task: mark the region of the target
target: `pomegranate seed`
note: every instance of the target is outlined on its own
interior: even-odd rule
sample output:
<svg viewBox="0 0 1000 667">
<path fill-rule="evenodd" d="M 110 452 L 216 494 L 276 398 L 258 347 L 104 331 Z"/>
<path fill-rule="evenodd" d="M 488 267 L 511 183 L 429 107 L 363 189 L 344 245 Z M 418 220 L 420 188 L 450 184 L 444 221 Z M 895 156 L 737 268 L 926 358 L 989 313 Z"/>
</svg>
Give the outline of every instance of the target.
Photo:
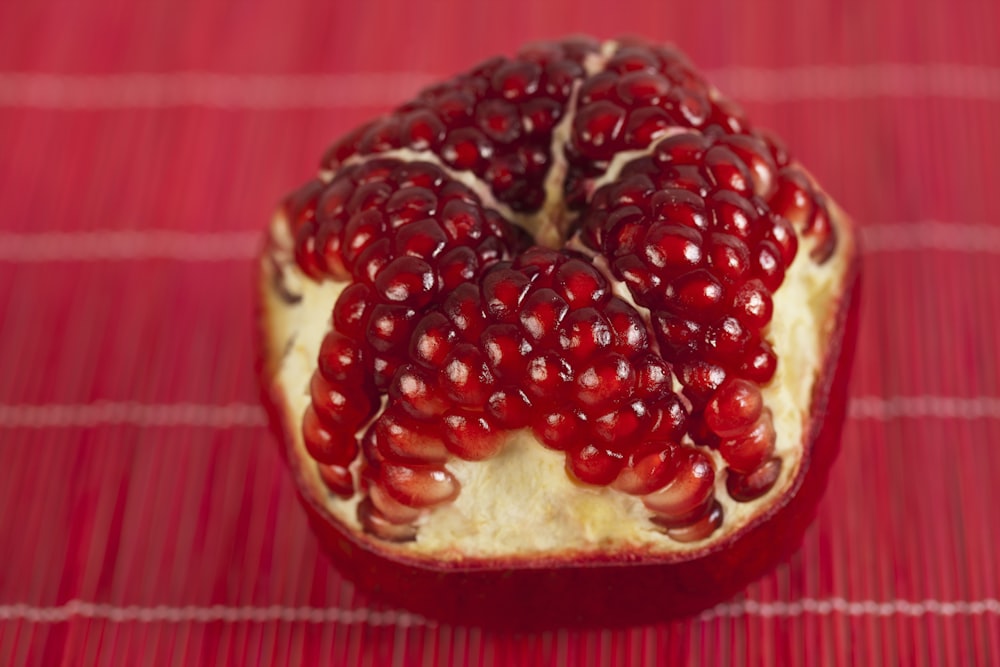
<svg viewBox="0 0 1000 667">
<path fill-rule="evenodd" d="M 619 78 L 616 87 L 617 98 L 631 108 L 639 104 L 657 105 L 671 88 L 670 82 L 663 76 L 654 72 L 646 71 L 632 71 Z"/>
<path fill-rule="evenodd" d="M 322 481 L 328 490 L 344 499 L 348 499 L 352 497 L 354 493 L 354 481 L 350 472 L 346 467 L 335 465 L 320 464 L 317 466 Z"/>
<path fill-rule="evenodd" d="M 475 113 L 477 126 L 492 140 L 500 143 L 507 144 L 515 141 L 521 136 L 522 128 L 519 110 L 515 105 L 499 99 L 485 101 L 478 106 Z"/>
<path fill-rule="evenodd" d="M 429 218 L 408 223 L 396 232 L 392 244 L 392 254 L 398 258 L 402 256 L 410 256 L 426 260 L 432 260 L 445 250 L 448 244 L 448 238 L 436 220 Z"/>
<path fill-rule="evenodd" d="M 609 326 L 612 334 L 612 350 L 630 356 L 645 351 L 648 347 L 648 333 L 644 322 L 637 311 L 620 298 L 612 297 L 604 304 L 602 314 Z"/>
<path fill-rule="evenodd" d="M 531 292 L 523 302 L 518 316 L 523 330 L 529 339 L 536 342 L 540 342 L 548 340 L 554 336 L 569 309 L 568 303 L 554 291 L 548 288 L 543 288 Z"/>
<path fill-rule="evenodd" d="M 569 305 L 573 309 L 600 304 L 607 294 L 609 286 L 603 276 L 590 265 L 578 259 L 572 259 L 559 266 L 553 277 L 553 284 L 558 293 Z"/>
<path fill-rule="evenodd" d="M 524 339 L 516 325 L 508 324 L 498 324 L 487 327 L 482 334 L 480 346 L 486 356 L 490 366 L 499 376 L 511 378 L 520 378 L 523 374 L 526 356 L 530 353 L 532 348 Z"/>
<path fill-rule="evenodd" d="M 704 412 L 705 423 L 717 435 L 723 438 L 732 438 L 747 433 L 760 418 L 763 408 L 763 400 L 759 387 L 745 380 L 737 378 L 729 380 L 722 384 L 709 401 Z"/>
<path fill-rule="evenodd" d="M 405 255 L 390 261 L 375 279 L 374 285 L 380 297 L 385 301 L 399 303 L 414 308 L 424 307 L 434 300 L 437 290 L 437 280 L 433 268 L 425 261 L 412 256 Z"/>
<path fill-rule="evenodd" d="M 386 541 L 395 542 L 405 542 L 415 540 L 417 532 L 417 527 L 407 523 L 400 525 L 389 522 L 385 517 L 374 505 L 371 498 L 366 498 L 358 505 L 357 512 L 358 519 L 366 532 Z"/>
<path fill-rule="evenodd" d="M 739 320 L 733 317 L 726 317 L 706 329 L 703 351 L 710 356 L 713 361 L 724 362 L 738 361 L 745 353 L 750 337 L 749 333 Z"/>
<path fill-rule="evenodd" d="M 358 142 L 358 151 L 366 153 L 380 152 L 390 150 L 399 144 L 400 130 L 400 123 L 398 118 L 382 118 L 368 129 Z"/>
<path fill-rule="evenodd" d="M 610 101 L 602 100 L 583 107 L 574 118 L 574 130 L 575 148 L 585 157 L 591 160 L 608 160 L 616 150 L 618 139 L 622 132 L 626 116 L 626 110 Z"/>
<path fill-rule="evenodd" d="M 702 235 L 698 230 L 688 226 L 668 224 L 664 225 L 655 225 L 646 235 L 643 252 L 646 263 L 651 267 L 662 271 L 667 275 L 675 275 L 698 267 L 702 260 Z"/>
<path fill-rule="evenodd" d="M 445 357 L 450 351 L 457 338 L 455 330 L 447 318 L 439 312 L 432 312 L 422 318 L 416 326 L 410 342 L 409 353 L 410 358 L 431 369 L 437 369 L 443 365 Z"/>
<path fill-rule="evenodd" d="M 529 279 L 521 272 L 508 268 L 497 266 L 484 275 L 481 288 L 482 302 L 485 306 L 488 314 L 500 322 L 515 322 L 518 316 L 518 308 L 529 287 Z"/>
<path fill-rule="evenodd" d="M 754 251 L 751 258 L 751 265 L 753 274 L 764 283 L 765 287 L 773 292 L 780 286 L 784 278 L 784 266 L 781 259 L 781 252 L 771 241 L 762 241 Z"/>
<path fill-rule="evenodd" d="M 531 354 L 528 358 L 526 366 L 526 375 L 522 386 L 530 398 L 539 400 L 550 399 L 558 395 L 568 386 L 573 376 L 572 369 L 566 360 L 552 352 L 544 351 Z"/>
<path fill-rule="evenodd" d="M 680 542 L 693 542 L 702 540 L 707 538 L 721 526 L 723 521 L 723 511 L 721 506 L 718 502 L 714 502 L 709 505 L 708 510 L 702 517 L 688 524 L 668 527 L 665 532 L 674 540 Z"/>
<path fill-rule="evenodd" d="M 770 293 L 760 280 L 750 280 L 739 287 L 733 296 L 731 306 L 733 315 L 737 318 L 748 328 L 752 330 L 760 330 L 769 323 L 773 312 L 773 305 Z"/>
<path fill-rule="evenodd" d="M 700 324 L 677 315 L 661 311 L 654 314 L 654 330 L 661 345 L 673 354 L 674 358 L 682 358 L 695 351 L 697 344 L 701 339 L 702 328 Z"/>
<path fill-rule="evenodd" d="M 651 440 L 660 440 L 679 441 L 687 430 L 689 419 L 687 411 L 678 395 L 670 394 L 656 401 L 647 401 L 650 406 L 649 428 L 646 437 Z"/>
<path fill-rule="evenodd" d="M 790 221 L 793 226 L 800 229 L 805 229 L 813 217 L 815 206 L 815 193 L 805 173 L 799 167 L 786 167 L 778 171 L 777 188 L 775 193 L 769 202 L 771 210 Z"/>
<path fill-rule="evenodd" d="M 589 410 L 598 410 L 614 404 L 626 398 L 633 392 L 636 382 L 636 374 L 634 368 L 623 355 L 613 353 L 602 356 L 582 369 L 576 376 L 576 398 L 581 406 Z"/>
<path fill-rule="evenodd" d="M 386 225 L 382 214 L 377 209 L 371 208 L 355 214 L 348 220 L 344 232 L 344 237 L 349 240 L 343 247 L 343 254 L 346 265 L 351 268 L 362 252 L 370 245 L 384 236 Z"/>
<path fill-rule="evenodd" d="M 429 426 L 411 418 L 403 411 L 387 409 L 378 418 L 369 431 L 373 446 L 384 458 L 398 461 L 443 462 L 448 458 L 448 452 L 443 443 Z"/>
<path fill-rule="evenodd" d="M 755 194 L 765 200 L 769 199 L 775 193 L 777 186 L 776 176 L 777 166 L 766 144 L 761 139 L 747 135 L 730 135 L 722 139 L 721 143 L 726 146 L 748 167 L 753 184 L 753 189 Z"/>
<path fill-rule="evenodd" d="M 470 247 L 460 246 L 446 253 L 438 260 L 437 264 L 441 285 L 441 293 L 447 293 L 453 291 L 460 285 L 474 279 L 480 268 L 480 263 L 476 254 Z"/>
<path fill-rule="evenodd" d="M 485 318 L 480 307 L 480 296 L 479 291 L 475 285 L 467 283 L 458 287 L 449 295 L 444 304 L 443 311 L 450 321 L 459 335 L 467 341 L 478 341 L 485 326 Z"/>
<path fill-rule="evenodd" d="M 751 235 L 758 217 L 757 213 L 746 199 L 731 191 L 720 190 L 711 194 L 708 202 L 713 210 L 716 228 L 721 232 L 735 236 L 741 239 L 748 239 Z"/>
<path fill-rule="evenodd" d="M 680 276 L 667 286 L 666 301 L 679 314 L 696 315 L 704 319 L 710 318 L 719 312 L 724 306 L 724 300 L 725 296 L 722 284 L 708 271 L 704 269 L 697 269 Z"/>
<path fill-rule="evenodd" d="M 521 389 L 514 387 L 507 387 L 494 392 L 487 401 L 486 412 L 487 416 L 501 428 L 514 429 L 526 426 L 533 413 L 531 404 L 528 398 Z"/>
<path fill-rule="evenodd" d="M 665 188 L 658 191 L 650 198 L 650 214 L 655 220 L 673 223 L 682 226 L 700 230 L 707 230 L 709 226 L 709 214 L 704 199 L 698 195 L 690 191 L 677 188 Z"/>
<path fill-rule="evenodd" d="M 543 98 L 536 98 L 525 103 L 522 108 L 522 126 L 525 133 L 534 137 L 545 137 L 553 130 L 563 115 L 563 106 L 555 100 Z"/>
<path fill-rule="evenodd" d="M 627 255 L 616 260 L 613 265 L 615 274 L 621 281 L 625 282 L 631 292 L 641 304 L 645 304 L 657 299 L 661 289 L 661 278 L 651 270 L 636 255 Z"/>
<path fill-rule="evenodd" d="M 419 369 L 416 365 L 404 364 L 394 374 L 392 383 L 389 388 L 388 395 L 393 404 L 398 405 L 409 415 L 419 419 L 430 419 L 441 415 L 448 408 L 448 402 L 446 398 L 436 385 L 427 377 L 427 373 Z"/>
<path fill-rule="evenodd" d="M 344 385 L 326 380 L 318 370 L 313 373 L 310 384 L 310 392 L 312 404 L 323 423 L 352 431 L 356 429 L 373 415 L 377 405 L 366 392 L 352 392 L 350 397 L 346 394 Z"/>
<path fill-rule="evenodd" d="M 419 187 L 397 189 L 392 193 L 385 205 L 386 217 L 389 223 L 389 227 L 394 229 L 434 215 L 437 209 L 438 201 L 436 194 L 430 189 Z"/>
<path fill-rule="evenodd" d="M 353 269 L 354 276 L 359 280 L 374 285 L 375 280 L 391 260 L 390 248 L 391 244 L 390 239 L 381 239 L 366 246 L 355 261 Z"/>
<path fill-rule="evenodd" d="M 748 169 L 729 147 L 717 145 L 710 148 L 706 153 L 704 159 L 705 168 L 713 184 L 718 188 L 732 191 L 744 196 L 750 195 L 752 188 L 752 179 Z"/>
<path fill-rule="evenodd" d="M 767 384 L 773 377 L 776 371 L 777 363 L 777 358 L 770 344 L 763 340 L 759 340 L 754 343 L 748 343 L 748 349 L 752 352 L 739 364 L 738 371 L 742 376 L 761 385 Z"/>
<path fill-rule="evenodd" d="M 750 253 L 745 243 L 737 237 L 729 234 L 721 233 L 713 233 L 708 238 L 706 245 L 706 257 L 709 265 L 713 271 L 727 283 L 732 284 L 743 279 L 748 273 L 750 269 Z"/>
<path fill-rule="evenodd" d="M 642 497 L 643 502 L 647 508 L 656 513 L 664 520 L 672 522 L 681 522 L 689 518 L 693 512 L 698 512 L 712 496 L 714 488 L 715 473 L 711 462 L 705 454 L 692 448 L 683 448 L 677 457 L 676 471 L 671 480 L 663 487 Z"/>
<path fill-rule="evenodd" d="M 441 156 L 447 165 L 456 170 L 480 170 L 485 162 L 493 156 L 493 147 L 483 133 L 473 128 L 463 128 L 450 132 L 442 145 Z"/>
<path fill-rule="evenodd" d="M 779 249 L 781 256 L 781 262 L 785 268 L 791 265 L 796 255 L 798 246 L 798 240 L 794 229 L 789 221 L 782 217 L 771 217 L 772 226 L 768 229 L 764 239 L 772 244 Z"/>
<path fill-rule="evenodd" d="M 572 410 L 556 409 L 540 415 L 532 424 L 532 430 L 535 436 L 548 447 L 558 450 L 566 450 L 576 439 L 578 435 L 582 433 L 584 427 L 582 417 Z"/>
<path fill-rule="evenodd" d="M 436 115 L 428 110 L 418 110 L 405 115 L 401 120 L 399 135 L 401 144 L 416 150 L 432 150 L 438 147 L 444 139 L 446 132 L 446 126 Z"/>
<path fill-rule="evenodd" d="M 818 242 L 810 252 L 810 256 L 817 264 L 823 264 L 828 260 L 835 250 L 837 241 L 835 231 L 831 223 L 825 199 L 822 195 L 816 195 L 816 209 L 805 233 L 809 236 L 817 238 Z"/>
<path fill-rule="evenodd" d="M 353 433 L 344 433 L 343 429 L 335 428 L 329 428 L 322 423 L 313 407 L 309 405 L 303 417 L 302 435 L 307 452 L 316 461 L 323 464 L 334 464 L 345 468 L 356 458 L 358 451 L 358 446 Z"/>
<path fill-rule="evenodd" d="M 501 95 L 504 99 L 516 101 L 533 95 L 539 88 L 542 70 L 539 65 L 529 62 L 508 62 L 501 66 L 493 76 L 491 81 L 493 89 Z"/>
<path fill-rule="evenodd" d="M 415 321 L 416 311 L 409 307 L 384 304 L 377 304 L 372 310 L 366 335 L 366 340 L 373 349 L 380 352 L 387 352 L 398 348 L 409 341 Z"/>
<path fill-rule="evenodd" d="M 312 257 L 302 257 L 303 261 L 308 261 L 315 270 L 321 270 L 336 280 L 347 280 L 351 278 L 351 273 L 343 259 L 343 221 L 338 219 L 317 223 L 315 238 L 311 243 L 307 240 L 305 246 L 302 247 L 301 252 L 307 254 L 311 251 L 316 254 Z"/>
<path fill-rule="evenodd" d="M 367 488 L 368 495 L 374 507 L 382 518 L 389 523 L 397 525 L 403 525 L 412 524 L 424 514 L 425 510 L 409 506 L 397 499 L 385 489 L 384 483 L 379 473 L 378 478 L 368 483 Z"/>
<path fill-rule="evenodd" d="M 653 107 L 647 107 L 630 112 L 624 128 L 624 143 L 628 146 L 637 146 L 648 145 L 674 125 L 670 115 L 664 110 Z"/>
<path fill-rule="evenodd" d="M 582 308 L 568 314 L 563 320 L 559 336 L 559 343 L 567 358 L 572 363 L 578 363 L 592 358 L 601 351 L 609 347 L 613 341 L 613 336 L 607 321 L 596 308 Z"/>
<path fill-rule="evenodd" d="M 310 219 L 301 226 L 295 239 L 294 255 L 297 264 L 304 273 L 314 279 L 322 278 L 324 272 L 316 242 L 316 231 L 317 225 L 315 221 Z"/>
<path fill-rule="evenodd" d="M 592 422 L 591 432 L 596 439 L 608 444 L 634 442 L 645 434 L 650 425 L 649 413 L 645 403 L 637 400 L 603 414 L 597 413 Z"/>
<path fill-rule="evenodd" d="M 343 290 L 338 298 L 334 307 L 333 316 L 334 325 L 339 332 L 353 340 L 359 340 L 365 336 L 365 327 L 373 302 L 373 296 L 371 288 L 363 283 L 354 283 Z"/>
<path fill-rule="evenodd" d="M 646 443 L 629 455 L 626 463 L 613 483 L 613 487 L 623 492 L 634 495 L 646 495 L 666 485 L 676 474 L 676 458 L 680 449 L 679 445 L 669 442 L 654 442 Z"/>
<path fill-rule="evenodd" d="M 595 211 L 591 211 L 588 215 L 593 216 L 583 224 L 584 230 L 592 235 L 595 241 L 592 247 L 603 247 L 608 256 L 617 257 L 634 253 L 643 247 L 648 229 L 648 222 L 644 213 L 638 206 L 632 205 L 619 208 L 612 216 L 608 216 L 606 220 Z"/>
<path fill-rule="evenodd" d="M 573 477 L 586 484 L 602 486 L 610 484 L 618 475 L 624 465 L 624 458 L 621 453 L 600 445 L 587 444 L 568 453 L 567 460 L 567 468 Z"/>
<path fill-rule="evenodd" d="M 447 399 L 457 405 L 465 407 L 482 409 L 493 389 L 495 382 L 495 378 L 479 348 L 475 345 L 466 343 L 457 344 L 445 359 L 443 371 L 440 381 Z"/>
<path fill-rule="evenodd" d="M 773 455 L 776 436 L 771 413 L 769 409 L 763 411 L 755 421 L 750 424 L 748 429 L 740 423 L 738 434 L 729 437 L 723 436 L 718 448 L 720 453 L 730 467 L 738 472 L 749 472 L 755 470 Z M 732 431 L 736 430 L 738 420 L 734 418 Z M 744 419 L 751 413 L 747 410 Z"/>
<path fill-rule="evenodd" d="M 350 338 L 336 331 L 331 331 L 324 337 L 320 350 L 318 360 L 318 369 L 327 380 L 331 382 L 359 386 L 364 382 L 363 369 L 361 365 L 361 355 L 357 344 Z"/>
<path fill-rule="evenodd" d="M 731 469 L 727 472 L 726 481 L 727 491 L 732 498 L 740 502 L 748 502 L 760 497 L 772 488 L 780 475 L 782 464 L 780 459 L 774 458 L 766 462 L 750 473 L 742 474 Z"/>
<path fill-rule="evenodd" d="M 672 394 L 672 374 L 670 365 L 656 354 L 646 354 L 633 363 L 636 374 L 636 396 L 640 398 L 658 400 Z"/>
<path fill-rule="evenodd" d="M 726 368 L 701 360 L 690 360 L 684 362 L 680 367 L 680 378 L 686 389 L 686 393 L 693 399 L 703 404 L 725 380 L 727 376 Z"/>
<path fill-rule="evenodd" d="M 493 457 L 501 450 L 504 443 L 502 435 L 485 415 L 451 410 L 443 416 L 442 427 L 442 436 L 447 447 L 454 454 L 466 460 L 481 460 Z"/>
<path fill-rule="evenodd" d="M 393 499 L 409 507 L 422 509 L 448 503 L 456 498 L 460 489 L 459 482 L 443 466 L 433 465 L 382 465 L 378 482 Z"/>
</svg>

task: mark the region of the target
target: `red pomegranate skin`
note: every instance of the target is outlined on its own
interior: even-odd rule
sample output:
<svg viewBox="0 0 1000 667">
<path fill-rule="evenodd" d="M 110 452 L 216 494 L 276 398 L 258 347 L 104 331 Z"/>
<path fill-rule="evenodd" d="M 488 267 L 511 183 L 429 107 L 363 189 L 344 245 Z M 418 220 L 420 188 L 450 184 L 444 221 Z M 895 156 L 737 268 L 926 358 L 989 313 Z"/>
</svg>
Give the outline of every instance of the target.
<svg viewBox="0 0 1000 667">
<path fill-rule="evenodd" d="M 391 544 L 353 531 L 336 519 L 308 491 L 299 467 L 303 462 L 291 451 L 294 427 L 284 419 L 282 390 L 274 381 L 275 341 L 268 339 L 264 327 L 259 339 L 261 384 L 275 433 L 286 446 L 282 451 L 295 476 L 300 498 L 319 541 L 340 571 L 374 599 L 416 612 L 434 621 L 513 628 L 540 628 L 574 626 L 621 626 L 687 616 L 727 600 L 796 551 L 825 491 L 830 468 L 838 454 L 848 398 L 847 391 L 855 352 L 860 302 L 860 260 L 856 246 L 851 246 L 844 284 L 819 375 L 814 384 L 803 456 L 797 475 L 775 504 L 735 533 L 705 549 L 663 556 L 638 552 L 615 558 L 568 553 L 520 558 L 466 558 L 459 562 L 446 562 L 405 554 Z M 264 280 L 263 289 L 272 289 L 269 280 Z"/>
</svg>

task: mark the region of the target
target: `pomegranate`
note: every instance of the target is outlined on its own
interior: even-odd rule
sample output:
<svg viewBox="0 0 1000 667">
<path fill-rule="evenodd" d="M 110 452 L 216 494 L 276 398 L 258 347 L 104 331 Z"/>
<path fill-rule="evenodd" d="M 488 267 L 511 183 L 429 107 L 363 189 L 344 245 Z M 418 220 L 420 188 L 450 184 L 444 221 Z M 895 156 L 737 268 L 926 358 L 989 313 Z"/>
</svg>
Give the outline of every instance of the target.
<svg viewBox="0 0 1000 667">
<path fill-rule="evenodd" d="M 345 136 L 325 153 L 319 175 L 285 198 L 271 227 L 261 266 L 262 379 L 268 404 L 317 534 L 342 568 L 360 585 L 430 616 L 518 625 L 576 621 L 629 622 L 690 613 L 732 595 L 795 549 L 821 495 L 838 443 L 856 330 L 858 258 L 851 223 L 782 144 L 754 126 L 676 50 L 631 39 L 604 43 L 578 38 L 528 46 L 515 57 L 491 59 Z"/>
</svg>

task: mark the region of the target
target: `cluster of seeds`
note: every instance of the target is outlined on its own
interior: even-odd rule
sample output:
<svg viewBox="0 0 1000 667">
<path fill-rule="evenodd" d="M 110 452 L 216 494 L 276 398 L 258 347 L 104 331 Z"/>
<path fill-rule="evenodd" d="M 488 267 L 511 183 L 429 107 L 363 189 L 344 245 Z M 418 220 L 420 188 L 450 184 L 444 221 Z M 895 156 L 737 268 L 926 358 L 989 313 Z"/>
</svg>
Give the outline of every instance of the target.
<svg viewBox="0 0 1000 667">
<path fill-rule="evenodd" d="M 354 493 L 347 467 L 358 453 L 355 433 L 370 420 L 401 365 L 408 360 L 408 344 L 423 312 L 462 285 L 473 284 L 486 268 L 525 247 L 528 237 L 493 211 L 482 208 L 478 196 L 431 163 L 376 159 L 342 169 L 330 183 L 312 182 L 289 197 L 284 208 L 295 239 L 295 256 L 299 267 L 311 277 L 353 281 L 339 296 L 332 313 L 333 330 L 325 337 L 311 384 L 312 405 L 304 417 L 303 435 L 310 454 L 320 463 L 331 489 L 345 496 Z"/>
<path fill-rule="evenodd" d="M 410 526 L 422 509 L 453 500 L 459 485 L 443 465 L 452 456 L 478 461 L 498 454 L 510 429 L 530 428 L 547 447 L 565 452 L 568 472 L 583 484 L 608 485 L 641 497 L 671 533 L 690 540 L 705 533 L 690 528 L 712 511 L 714 472 L 709 457 L 695 448 L 681 445 L 687 414 L 681 399 L 673 392 L 671 367 L 651 350 L 646 328 L 636 309 L 611 293 L 607 281 L 589 262 L 572 254 L 534 247 L 511 262 L 500 262 L 484 272 L 478 284 L 463 284 L 420 320 L 409 343 L 409 363 L 400 367 L 388 391 L 388 405 L 363 438 L 369 501 L 364 515 L 372 529 L 396 537 L 386 526 Z"/>
<path fill-rule="evenodd" d="M 567 472 L 578 483 L 606 486 L 640 498 L 662 529 L 678 542 L 704 539 L 723 523 L 722 509 L 715 497 L 714 448 L 725 463 L 728 495 L 745 502 L 767 493 L 781 473 L 773 419 L 760 391 L 774 376 L 778 359 L 766 337 L 773 297 L 798 251 L 799 237 L 813 236 L 812 258 L 824 262 L 837 246 L 825 200 L 778 142 L 749 127 L 738 110 L 707 86 L 680 54 L 665 48 L 622 42 L 597 74 L 587 77 L 582 63 L 600 52 L 596 42 L 573 40 L 531 47 L 512 59 L 494 59 L 449 82 L 425 90 L 415 101 L 343 138 L 324 158 L 333 180 L 311 182 L 285 200 L 298 265 L 310 278 L 349 281 L 333 308 L 332 328 L 323 341 L 302 428 L 305 443 L 330 491 L 348 498 L 358 492 L 350 467 L 360 458 L 362 500 L 357 509 L 365 530 L 389 540 L 413 539 L 420 515 L 457 497 L 460 485 L 445 465 L 450 459 L 481 460 L 498 455 L 510 431 L 529 428 L 543 445 L 565 453 Z M 566 206 L 580 210 L 573 233 L 580 252 L 542 249 L 438 165 L 375 154 L 399 148 L 432 151 L 446 168 L 474 173 L 516 211 L 535 211 L 542 205 L 554 130 L 578 86 L 577 105 L 567 144 Z M 633 148 L 645 153 L 623 166 L 615 181 L 593 192 L 595 177 L 605 172 L 614 154 Z M 632 299 L 618 297 L 609 278 L 625 285 Z"/>
<path fill-rule="evenodd" d="M 524 49 L 514 58 L 494 58 L 455 78 L 429 88 L 391 114 L 375 120 L 346 136 L 329 149 L 323 161 L 324 168 L 335 169 L 348 157 L 404 148 L 434 152 L 450 169 L 471 171 L 490 186 L 495 197 L 518 211 L 536 211 L 545 201 L 544 181 L 552 162 L 551 148 L 553 131 L 565 114 L 575 84 L 584 78 L 584 60 L 598 52 L 599 44 L 589 38 L 537 44 Z"/>
<path fill-rule="evenodd" d="M 581 222 L 581 239 L 606 257 L 616 277 L 626 284 L 638 304 L 650 309 L 652 327 L 664 356 L 674 364 L 693 413 L 691 435 L 697 443 L 718 448 L 731 470 L 730 482 L 740 500 L 762 494 L 775 482 L 781 465 L 773 458 L 775 437 L 771 413 L 764 408 L 759 389 L 773 378 L 778 360 L 763 334 L 773 312 L 772 296 L 797 253 L 798 239 L 790 221 L 772 212 L 767 202 L 778 192 L 777 164 L 765 141 L 750 135 L 720 135 L 714 138 L 695 132 L 683 132 L 659 141 L 648 156 L 629 162 L 615 182 L 598 190 Z M 747 487 L 749 476 L 758 484 L 756 488 Z"/>
<path fill-rule="evenodd" d="M 706 132 L 739 134 L 748 131 L 748 125 L 740 110 L 725 98 L 712 94 L 710 86 L 681 53 L 669 47 L 626 41 L 621 43 L 605 64 L 603 70 L 584 81 L 579 92 L 572 133 L 566 151 L 570 167 L 565 187 L 567 203 L 575 209 L 586 205 L 588 181 L 604 172 L 613 156 L 622 151 L 644 149 L 667 132 L 677 128 L 690 128 Z"/>
</svg>

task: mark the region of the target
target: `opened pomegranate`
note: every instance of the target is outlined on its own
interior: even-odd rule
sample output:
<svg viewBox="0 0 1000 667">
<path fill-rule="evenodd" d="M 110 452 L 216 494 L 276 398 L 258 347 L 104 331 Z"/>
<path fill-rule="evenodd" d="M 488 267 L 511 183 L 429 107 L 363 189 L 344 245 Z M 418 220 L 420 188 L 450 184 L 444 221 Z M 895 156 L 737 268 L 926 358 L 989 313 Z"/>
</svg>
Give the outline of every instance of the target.
<svg viewBox="0 0 1000 667">
<path fill-rule="evenodd" d="M 361 585 L 430 616 L 518 624 L 594 620 L 622 622 L 689 613 L 731 595 L 794 549 L 815 508 L 837 448 L 856 325 L 857 254 L 850 223 L 782 144 L 755 127 L 675 50 L 634 40 L 570 40 L 532 45 L 513 58 L 493 58 L 343 137 L 325 153 L 319 176 L 287 197 L 272 225 L 262 264 L 263 382 L 290 461 L 317 532 L 343 569 Z"/>
</svg>

